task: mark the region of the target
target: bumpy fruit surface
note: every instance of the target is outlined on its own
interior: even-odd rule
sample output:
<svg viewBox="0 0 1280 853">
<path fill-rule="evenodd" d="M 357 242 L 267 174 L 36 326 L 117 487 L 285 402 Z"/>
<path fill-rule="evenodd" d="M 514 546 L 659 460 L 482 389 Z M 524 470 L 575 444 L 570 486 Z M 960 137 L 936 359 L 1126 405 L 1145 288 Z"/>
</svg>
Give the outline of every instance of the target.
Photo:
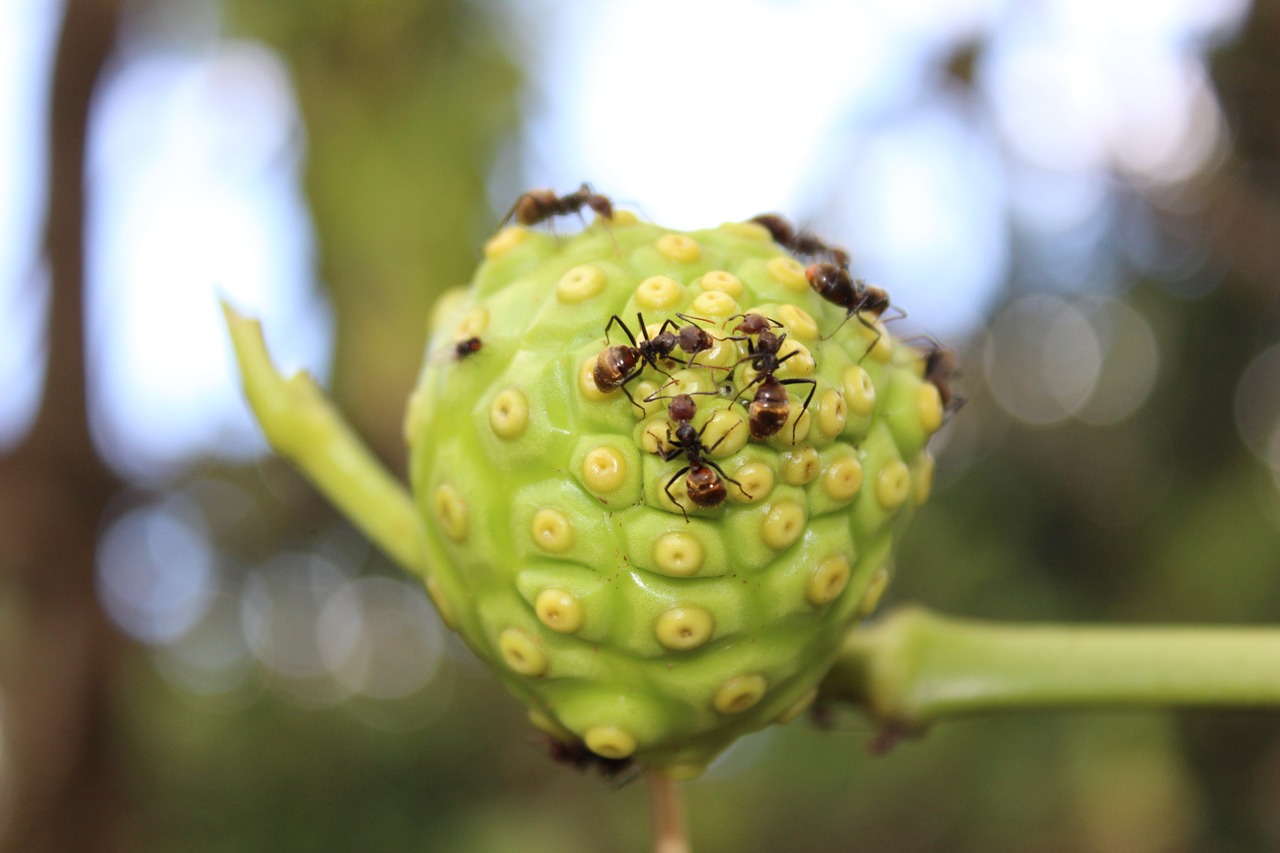
<svg viewBox="0 0 1280 853">
<path fill-rule="evenodd" d="M 801 263 L 781 250 L 758 224 L 738 223 L 683 234 L 619 214 L 570 238 L 511 226 L 493 236 L 472 284 L 444 298 L 433 320 L 432 341 L 406 418 L 413 492 L 425 520 L 430 592 L 448 622 L 527 705 L 540 728 L 607 758 L 630 758 L 678 777 L 695 775 L 736 737 L 803 712 L 848 629 L 872 610 L 890 574 L 892 541 L 930 488 L 933 467 L 924 445 L 944 416 L 937 389 L 922 378 L 921 355 L 870 318 L 851 318 L 810 289 Z M 692 359 L 678 348 L 617 391 L 601 391 L 593 370 L 607 344 L 631 344 L 617 323 L 605 341 L 606 324 L 616 314 L 641 341 L 638 312 L 653 336 L 664 321 L 704 327 L 715 343 Z M 750 436 L 748 404 L 760 385 L 747 357 L 753 338 L 735 330 L 745 311 L 768 317 L 783 340 L 776 378 L 814 379 L 789 385 L 788 421 L 766 440 Z M 692 503 L 685 489 L 685 454 L 667 460 L 676 427 L 667 417 L 671 396 L 691 392 L 701 444 L 726 476 L 727 501 L 707 508 Z"/>
</svg>

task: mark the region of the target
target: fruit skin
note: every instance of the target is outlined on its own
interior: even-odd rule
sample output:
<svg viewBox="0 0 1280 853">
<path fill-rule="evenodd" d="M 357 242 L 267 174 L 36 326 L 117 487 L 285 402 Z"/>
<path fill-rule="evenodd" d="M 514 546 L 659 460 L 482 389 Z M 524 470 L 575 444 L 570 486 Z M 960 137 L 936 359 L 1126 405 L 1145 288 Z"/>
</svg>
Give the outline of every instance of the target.
<svg viewBox="0 0 1280 853">
<path fill-rule="evenodd" d="M 890 572 L 892 543 L 928 491 L 933 466 L 924 445 L 942 421 L 941 403 L 924 380 L 920 353 L 896 340 L 879 323 L 873 330 L 810 290 L 801 264 L 778 248 L 761 226 L 741 222 L 684 234 L 620 214 L 568 238 L 512 226 L 495 235 L 470 286 L 444 297 L 433 318 L 431 343 L 405 419 L 413 494 L 423 521 L 428 589 L 447 621 L 530 709 L 531 720 L 560 740 L 579 741 L 606 759 L 629 758 L 677 777 L 695 776 L 736 737 L 797 715 L 811 701 L 847 630 L 872 610 Z M 591 378 L 610 317 L 617 314 L 639 338 L 638 312 L 652 332 L 678 312 L 691 316 L 719 342 L 692 365 L 666 364 L 678 386 L 651 368 L 626 386 L 644 413 L 620 391 L 600 392 Z M 727 340 L 743 311 L 778 320 L 787 335 L 779 377 L 814 378 L 814 400 L 795 423 L 809 385 L 791 384 L 791 421 L 765 441 L 748 437 L 749 363 L 728 371 L 746 352 L 745 341 Z M 687 460 L 654 453 L 667 435 L 666 399 L 644 402 L 647 395 L 713 390 L 729 382 L 730 395 L 697 394 L 696 427 L 720 419 L 703 436 L 729 434 L 709 457 L 743 488 L 727 483 L 730 501 L 703 509 L 683 495 L 683 476 L 670 486 L 689 514 L 672 505 L 663 488 Z M 476 336 L 481 350 L 459 359 L 456 345 Z M 615 325 L 609 343 L 628 343 Z"/>
</svg>

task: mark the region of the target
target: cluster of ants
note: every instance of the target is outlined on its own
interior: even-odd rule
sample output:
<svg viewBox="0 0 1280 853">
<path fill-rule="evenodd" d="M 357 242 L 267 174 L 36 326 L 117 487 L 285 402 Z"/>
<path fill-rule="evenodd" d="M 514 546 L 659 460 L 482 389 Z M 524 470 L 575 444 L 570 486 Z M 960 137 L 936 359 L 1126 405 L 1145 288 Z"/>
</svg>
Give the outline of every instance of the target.
<svg viewBox="0 0 1280 853">
<path fill-rule="evenodd" d="M 809 385 L 800 415 L 807 409 L 817 388 L 815 380 L 807 378 L 780 379 L 775 375 L 784 362 L 801 351 L 779 354 L 787 335 L 778 321 L 753 312 L 732 316 L 724 325 L 741 320 L 723 340 L 745 342 L 748 354 L 727 368 L 729 389 L 738 366 L 748 363 L 756 375 L 735 394 L 731 404 L 741 401 L 747 407 L 750 436 L 764 440 L 781 431 L 792 413 L 788 385 Z M 711 322 L 677 313 L 680 322 L 667 318 L 651 338 L 641 314 L 637 314 L 639 340 L 620 316 L 613 314 L 605 328 L 606 347 L 597 358 L 593 373 L 596 386 L 605 393 L 620 389 L 635 407 L 644 410 L 625 387 L 648 367 L 671 378 L 661 362 L 693 366 L 699 354 L 712 348 L 717 339 L 693 321 Z M 751 221 L 766 229 L 775 243 L 796 256 L 813 260 L 805 271 L 806 280 L 819 296 L 845 310 L 845 318 L 827 337 L 834 335 L 852 317 L 879 335 L 874 323 L 892 306 L 887 292 L 851 275 L 849 253 L 794 225 L 777 213 L 756 215 Z M 652 393 L 644 402 L 669 399 L 667 441 L 668 447 L 656 451 L 666 461 L 682 456 L 687 464 L 670 477 L 663 490 L 688 520 L 688 512 L 671 489 L 684 475 L 687 496 L 697 507 L 716 508 L 727 498 L 726 480 L 750 495 L 709 456 L 733 432 L 732 427 L 708 447 L 702 440 L 710 420 L 698 431 L 692 422 L 697 410 L 692 394 L 719 394 L 711 391 L 676 394 L 668 399 Z M 561 196 L 545 188 L 522 193 L 500 224 L 513 220 L 521 226 L 533 226 L 589 208 L 605 220 L 614 218 L 613 202 L 584 183 L 574 192 Z M 961 402 L 950 389 L 957 368 L 953 353 L 927 337 L 924 341 L 925 379 L 937 387 L 944 406 L 950 411 Z M 461 360 L 482 350 L 481 339 L 472 337 L 455 344 L 454 356 Z M 630 343 L 611 345 L 608 336 L 616 324 Z M 673 355 L 678 347 L 685 358 Z"/>
</svg>

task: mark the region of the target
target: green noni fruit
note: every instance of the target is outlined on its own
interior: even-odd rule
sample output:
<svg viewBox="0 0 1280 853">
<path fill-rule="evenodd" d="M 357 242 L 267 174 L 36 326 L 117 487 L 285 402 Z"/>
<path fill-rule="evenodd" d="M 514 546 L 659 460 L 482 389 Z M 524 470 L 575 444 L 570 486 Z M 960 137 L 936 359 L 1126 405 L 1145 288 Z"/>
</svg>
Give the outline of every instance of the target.
<svg viewBox="0 0 1280 853">
<path fill-rule="evenodd" d="M 689 232 L 661 228 L 621 211 L 571 237 L 512 225 L 494 235 L 471 285 L 444 297 L 432 320 L 431 343 L 405 418 L 413 493 L 425 525 L 428 590 L 447 622 L 530 709 L 531 720 L 554 737 L 608 759 L 630 759 L 678 778 L 694 776 L 739 736 L 800 714 L 811 702 L 847 631 L 873 609 L 890 576 L 893 540 L 929 491 L 934 468 L 925 443 L 944 419 L 939 387 L 925 379 L 928 355 L 898 340 L 870 313 L 852 317 L 811 288 L 805 268 L 754 221 Z M 678 395 L 697 409 L 683 431 L 671 408 Z M 773 346 L 774 365 L 754 359 Z"/>
</svg>

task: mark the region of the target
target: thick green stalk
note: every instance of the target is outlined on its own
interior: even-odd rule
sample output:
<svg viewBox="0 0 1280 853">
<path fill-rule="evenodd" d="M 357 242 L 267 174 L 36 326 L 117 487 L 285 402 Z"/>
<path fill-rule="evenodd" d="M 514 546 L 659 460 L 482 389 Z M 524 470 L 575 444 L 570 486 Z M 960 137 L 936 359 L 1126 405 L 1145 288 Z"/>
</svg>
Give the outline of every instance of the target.
<svg viewBox="0 0 1280 853">
<path fill-rule="evenodd" d="M 945 618 L 914 608 L 901 610 L 872 625 L 852 631 L 821 689 L 826 698 L 858 704 L 889 727 L 910 731 L 954 715 L 1021 710 L 1124 707 L 1223 707 L 1280 709 L 1280 629 L 1154 626 L 1098 627 L 1053 624 L 1011 625 Z"/>
<path fill-rule="evenodd" d="M 287 379 L 276 371 L 269 357 L 259 323 L 236 312 L 224 302 L 223 309 L 240 367 L 245 393 L 272 447 L 300 467 L 306 476 L 374 542 L 410 572 L 426 577 L 421 528 L 412 498 L 351 430 L 309 375 L 300 372 Z"/>
</svg>

